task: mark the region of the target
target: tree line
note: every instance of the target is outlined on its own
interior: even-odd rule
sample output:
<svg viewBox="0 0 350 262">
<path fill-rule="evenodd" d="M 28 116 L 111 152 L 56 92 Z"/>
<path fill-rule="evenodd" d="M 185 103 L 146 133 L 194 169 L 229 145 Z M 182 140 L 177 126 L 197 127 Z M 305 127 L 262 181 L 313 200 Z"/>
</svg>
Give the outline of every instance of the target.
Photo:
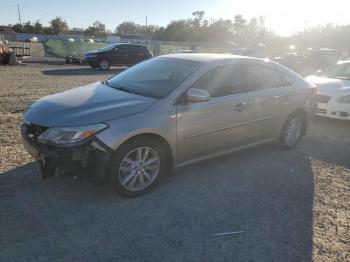
<svg viewBox="0 0 350 262">
<path fill-rule="evenodd" d="M 157 40 L 188 42 L 200 42 L 223 43 L 246 47 L 262 45 L 272 48 L 280 47 L 290 44 L 305 48 L 312 47 L 327 47 L 341 49 L 348 49 L 350 45 L 350 25 L 337 25 L 331 24 L 323 25 L 307 28 L 302 32 L 295 33 L 290 37 L 281 37 L 277 35 L 265 25 L 265 18 L 261 16 L 249 20 L 241 15 L 237 15 L 232 19 L 205 19 L 205 11 L 194 11 L 191 18 L 171 21 L 167 26 L 163 27 L 155 25 L 141 25 L 130 21 L 126 21 L 120 24 L 115 28 L 114 32 L 107 30 L 105 25 L 99 21 L 95 21 L 92 25 L 86 28 L 70 28 L 65 20 L 60 17 L 56 17 L 51 20 L 48 27 L 44 27 L 40 21 L 33 22 L 29 21 L 21 25 L 16 23 L 12 29 L 17 32 L 43 34 L 80 34 L 90 36 L 103 36 L 115 34 L 120 36 L 134 34 Z"/>
<path fill-rule="evenodd" d="M 92 25 L 85 29 L 76 27 L 70 28 L 65 20 L 60 17 L 56 17 L 49 22 L 49 27 L 44 27 L 39 20 L 33 23 L 28 21 L 22 25 L 17 23 L 13 27 L 14 32 L 42 34 L 83 34 L 89 36 L 104 36 L 114 34 L 121 36 L 133 34 L 138 35 L 143 35 L 146 37 L 158 40 L 190 42 L 196 42 L 200 41 L 213 43 L 220 42 L 242 44 L 265 41 L 269 37 L 275 37 L 271 30 L 267 29 L 265 25 L 265 21 L 263 17 L 253 18 L 248 21 L 241 15 L 236 15 L 233 20 L 227 19 L 205 19 L 205 11 L 197 11 L 192 13 L 192 17 L 187 19 L 183 19 L 171 21 L 166 27 L 162 27 L 155 25 L 149 25 L 147 26 L 138 24 L 131 21 L 126 21 L 118 25 L 113 32 L 107 30 L 105 25 L 99 21 L 95 21 Z"/>
</svg>

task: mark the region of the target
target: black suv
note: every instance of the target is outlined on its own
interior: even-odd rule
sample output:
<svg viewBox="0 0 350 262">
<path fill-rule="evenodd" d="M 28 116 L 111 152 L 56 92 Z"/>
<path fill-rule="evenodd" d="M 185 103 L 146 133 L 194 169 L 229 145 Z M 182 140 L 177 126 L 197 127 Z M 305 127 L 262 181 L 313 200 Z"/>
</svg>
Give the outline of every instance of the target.
<svg viewBox="0 0 350 262">
<path fill-rule="evenodd" d="M 120 43 L 116 44 L 112 44 L 105 47 L 101 49 L 85 53 L 85 59 L 86 63 L 90 65 L 93 68 L 98 68 L 104 70 L 108 70 L 110 66 L 128 66 L 133 65 L 149 58 L 153 57 L 152 53 L 148 50 L 146 46 L 131 44 L 127 44 Z"/>
</svg>

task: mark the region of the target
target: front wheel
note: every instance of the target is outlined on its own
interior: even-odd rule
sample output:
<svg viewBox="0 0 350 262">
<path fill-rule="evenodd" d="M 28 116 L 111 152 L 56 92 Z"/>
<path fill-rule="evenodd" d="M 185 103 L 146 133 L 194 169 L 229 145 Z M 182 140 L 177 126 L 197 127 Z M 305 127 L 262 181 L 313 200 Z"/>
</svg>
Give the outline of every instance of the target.
<svg viewBox="0 0 350 262">
<path fill-rule="evenodd" d="M 100 61 L 99 59 L 98 65 L 99 69 L 104 70 L 108 70 L 110 68 L 110 64 L 108 60 L 106 59 L 101 59 Z"/>
<path fill-rule="evenodd" d="M 287 120 L 282 130 L 280 138 L 280 144 L 286 149 L 290 149 L 296 146 L 303 134 L 304 129 L 306 124 L 305 121 L 305 117 L 301 114 L 292 114 Z"/>
<path fill-rule="evenodd" d="M 111 163 L 108 173 L 108 177 L 109 185 L 120 194 L 126 196 L 138 196 L 152 189 L 160 179 L 166 168 L 166 153 L 163 147 L 158 141 L 151 139 L 144 140 L 140 139 L 136 139 L 130 141 L 123 145 L 116 151 Z"/>
</svg>

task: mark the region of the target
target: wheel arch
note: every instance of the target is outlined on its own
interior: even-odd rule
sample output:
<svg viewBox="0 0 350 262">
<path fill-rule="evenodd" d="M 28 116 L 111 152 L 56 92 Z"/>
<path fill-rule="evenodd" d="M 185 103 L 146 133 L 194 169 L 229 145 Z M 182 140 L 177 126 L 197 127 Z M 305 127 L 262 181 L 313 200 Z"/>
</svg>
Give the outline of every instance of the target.
<svg viewBox="0 0 350 262">
<path fill-rule="evenodd" d="M 107 60 L 110 64 L 110 58 L 109 60 L 108 56 L 104 55 L 100 55 L 102 56 L 98 56 L 96 60 L 98 61 L 105 60 Z"/>
<path fill-rule="evenodd" d="M 159 134 L 150 132 L 147 132 L 143 133 L 135 134 L 127 138 L 119 144 L 117 148 L 113 151 L 116 151 L 123 145 L 135 139 L 141 139 L 139 138 L 148 139 L 152 139 L 157 141 L 164 145 L 166 150 L 167 156 L 167 160 L 170 168 L 172 169 L 175 159 L 175 155 L 170 145 L 170 142 L 163 136 Z"/>
</svg>

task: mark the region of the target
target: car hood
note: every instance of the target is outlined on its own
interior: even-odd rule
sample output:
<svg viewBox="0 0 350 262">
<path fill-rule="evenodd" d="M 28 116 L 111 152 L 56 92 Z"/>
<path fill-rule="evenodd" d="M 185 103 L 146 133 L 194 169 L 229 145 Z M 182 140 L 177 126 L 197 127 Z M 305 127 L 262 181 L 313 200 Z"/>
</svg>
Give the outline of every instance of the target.
<svg viewBox="0 0 350 262">
<path fill-rule="evenodd" d="M 42 98 L 27 108 L 23 114 L 25 121 L 35 124 L 48 127 L 58 126 L 62 127 L 69 126 L 80 126 L 93 124 L 117 118 L 142 112 L 151 106 L 157 100 L 155 99 L 141 96 L 117 90 L 100 83 L 94 83 L 80 87 L 67 91 Z"/>
<path fill-rule="evenodd" d="M 98 54 L 103 52 L 99 50 L 94 50 L 92 51 L 87 52 L 86 51 L 85 56 L 91 54 Z"/>
<path fill-rule="evenodd" d="M 350 82 L 349 80 L 345 80 L 330 78 L 314 76 L 310 76 L 306 77 L 306 80 L 318 86 L 320 90 L 320 92 L 324 91 L 331 92 L 350 92 Z"/>
</svg>

